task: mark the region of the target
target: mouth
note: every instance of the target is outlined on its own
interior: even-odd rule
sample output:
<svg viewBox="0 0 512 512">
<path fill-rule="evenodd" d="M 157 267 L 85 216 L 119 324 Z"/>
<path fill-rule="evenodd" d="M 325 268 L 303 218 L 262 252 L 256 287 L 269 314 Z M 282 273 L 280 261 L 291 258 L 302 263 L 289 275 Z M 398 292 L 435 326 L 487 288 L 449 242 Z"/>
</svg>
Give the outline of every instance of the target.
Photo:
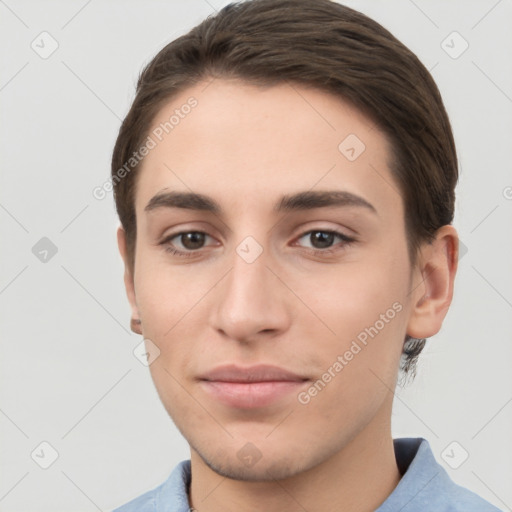
<svg viewBox="0 0 512 512">
<path fill-rule="evenodd" d="M 306 377 L 276 366 L 268 365 L 260 365 L 248 367 L 244 367 L 233 365 L 226 365 L 216 368 L 200 376 L 199 381 L 202 388 L 210 397 L 223 404 L 233 408 L 248 409 L 265 407 L 287 397 L 293 393 L 297 394 L 310 379 Z"/>
</svg>

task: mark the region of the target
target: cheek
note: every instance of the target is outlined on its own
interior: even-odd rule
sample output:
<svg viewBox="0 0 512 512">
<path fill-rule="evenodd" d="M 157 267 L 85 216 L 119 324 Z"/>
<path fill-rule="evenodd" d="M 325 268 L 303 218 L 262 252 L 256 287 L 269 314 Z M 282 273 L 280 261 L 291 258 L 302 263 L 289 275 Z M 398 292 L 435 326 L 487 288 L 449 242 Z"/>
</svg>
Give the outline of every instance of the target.
<svg viewBox="0 0 512 512">
<path fill-rule="evenodd" d="M 304 413 L 310 418 L 326 418 L 316 427 L 317 420 L 312 421 L 310 428 L 338 429 L 340 425 L 350 429 L 368 423 L 389 396 L 390 390 L 394 389 L 402 350 L 402 342 L 405 335 L 403 317 L 405 311 L 401 304 L 397 302 L 390 304 L 387 296 L 375 295 L 360 295 L 361 301 L 346 308 L 340 303 L 330 317 L 330 321 L 337 334 L 320 340 L 314 355 L 318 372 L 315 379 L 298 401 L 306 409 Z M 368 302 L 372 302 L 372 307 L 368 307 Z"/>
<path fill-rule="evenodd" d="M 214 287 L 219 278 L 216 272 L 191 273 L 185 266 L 173 266 L 153 260 L 147 262 L 141 257 L 139 269 L 135 276 L 137 303 L 141 319 L 144 338 L 151 340 L 159 349 L 159 356 L 150 366 L 152 377 L 164 403 L 179 407 L 182 391 L 179 383 L 184 383 L 201 358 L 200 353 L 205 350 L 200 341 L 205 339 L 205 332 L 208 327 L 208 314 L 215 298 Z M 183 398 L 185 404 L 189 398 L 186 394 Z"/>
<path fill-rule="evenodd" d="M 381 260 L 364 264 L 341 265 L 322 274 L 316 274 L 313 279 L 295 283 L 295 289 L 300 297 L 306 297 L 309 308 L 331 330 L 331 338 L 343 344 L 355 338 L 367 328 L 374 326 L 382 334 L 399 332 L 405 321 L 405 301 L 407 294 L 407 277 L 402 264 L 392 261 L 386 263 Z"/>
<path fill-rule="evenodd" d="M 142 322 L 145 335 L 150 335 L 160 340 L 172 337 L 173 332 L 187 323 L 187 316 L 201 301 L 207 294 L 212 285 L 213 280 L 197 276 L 191 279 L 190 272 L 183 271 L 184 267 L 165 265 L 158 261 L 145 261 L 143 256 L 138 262 L 138 268 L 135 274 L 135 288 L 137 304 Z"/>
<path fill-rule="evenodd" d="M 317 402 L 318 407 L 330 403 L 343 410 L 357 410 L 360 404 L 366 403 L 371 410 L 371 402 L 379 403 L 389 387 L 394 389 L 407 322 L 406 302 L 408 277 L 407 272 L 407 261 L 399 258 L 384 258 L 382 254 L 373 264 L 364 265 L 339 266 L 333 273 L 315 281 L 315 286 L 307 296 L 311 308 L 329 329 L 325 329 L 320 322 L 314 322 L 317 334 L 321 328 L 324 333 L 316 343 L 315 359 L 319 382 L 312 394 L 324 395 Z M 313 324 L 304 322 L 302 328 L 313 334 Z M 307 290 L 303 288 L 298 294 L 304 294 Z M 337 414 L 333 410 L 324 413 Z"/>
</svg>

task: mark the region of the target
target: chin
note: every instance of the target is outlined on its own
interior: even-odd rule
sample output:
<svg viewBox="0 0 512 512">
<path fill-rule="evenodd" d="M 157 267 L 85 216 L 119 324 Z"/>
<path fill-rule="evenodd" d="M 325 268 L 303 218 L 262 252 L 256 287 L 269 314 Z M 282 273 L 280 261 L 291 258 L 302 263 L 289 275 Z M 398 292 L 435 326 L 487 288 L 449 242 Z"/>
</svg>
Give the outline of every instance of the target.
<svg viewBox="0 0 512 512">
<path fill-rule="evenodd" d="M 311 453 L 291 445 L 286 447 L 281 444 L 278 449 L 266 450 L 259 451 L 253 443 L 247 443 L 241 448 L 235 449 L 231 446 L 217 447 L 217 451 L 212 451 L 211 447 L 204 447 L 190 446 L 208 467 L 216 473 L 227 478 L 240 481 L 255 482 L 266 482 L 287 479 L 313 468 L 329 457 L 328 453 Z"/>
<path fill-rule="evenodd" d="M 263 460 L 263 457 L 251 466 L 242 463 L 237 459 L 220 461 L 215 458 L 206 458 L 201 454 L 199 454 L 207 466 L 221 476 L 234 480 L 252 482 L 266 482 L 290 478 L 303 471 L 305 468 L 300 467 L 299 461 L 287 460 Z"/>
</svg>

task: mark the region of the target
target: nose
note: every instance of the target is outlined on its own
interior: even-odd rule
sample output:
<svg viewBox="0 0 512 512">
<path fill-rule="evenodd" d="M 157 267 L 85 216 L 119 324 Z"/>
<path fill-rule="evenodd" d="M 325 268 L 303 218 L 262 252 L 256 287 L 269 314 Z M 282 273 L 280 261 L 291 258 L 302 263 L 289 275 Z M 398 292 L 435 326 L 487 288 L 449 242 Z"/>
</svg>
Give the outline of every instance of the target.
<svg viewBox="0 0 512 512">
<path fill-rule="evenodd" d="M 282 281 L 277 277 L 269 255 L 265 249 L 257 259 L 251 262 L 245 259 L 234 250 L 231 259 L 231 268 L 224 279 L 219 283 L 211 320 L 211 324 L 216 331 L 231 339 L 241 342 L 249 342 L 264 338 L 266 339 L 274 337 L 288 329 L 290 324 L 290 312 L 288 306 L 287 290 Z"/>
</svg>

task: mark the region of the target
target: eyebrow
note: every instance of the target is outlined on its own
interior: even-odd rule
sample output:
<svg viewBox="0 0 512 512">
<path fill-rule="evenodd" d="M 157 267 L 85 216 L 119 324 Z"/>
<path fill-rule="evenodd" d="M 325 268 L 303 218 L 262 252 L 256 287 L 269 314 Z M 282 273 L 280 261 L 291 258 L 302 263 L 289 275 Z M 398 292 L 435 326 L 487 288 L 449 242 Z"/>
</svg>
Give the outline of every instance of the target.
<svg viewBox="0 0 512 512">
<path fill-rule="evenodd" d="M 284 212 L 307 210 L 325 207 L 362 207 L 375 214 L 377 214 L 375 207 L 365 199 L 357 195 L 347 191 L 313 191 L 309 190 L 289 195 L 285 195 L 274 205 L 273 210 L 276 212 Z M 144 209 L 148 212 L 162 207 L 169 208 L 178 208 L 210 212 L 218 215 L 222 213 L 222 208 L 215 200 L 208 196 L 202 194 L 191 192 L 168 191 L 159 193 L 152 197 Z"/>
</svg>

